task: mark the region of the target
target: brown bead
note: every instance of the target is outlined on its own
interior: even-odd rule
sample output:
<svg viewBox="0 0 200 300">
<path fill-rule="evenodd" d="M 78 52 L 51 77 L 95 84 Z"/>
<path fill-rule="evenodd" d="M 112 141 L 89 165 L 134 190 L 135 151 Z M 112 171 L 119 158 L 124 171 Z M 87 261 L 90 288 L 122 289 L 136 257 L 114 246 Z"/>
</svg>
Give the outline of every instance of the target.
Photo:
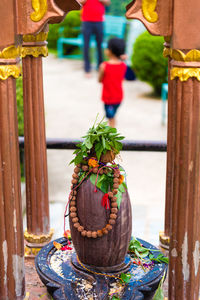
<svg viewBox="0 0 200 300">
<path fill-rule="evenodd" d="M 91 231 L 87 231 L 87 234 L 86 234 L 88 238 L 92 237 L 92 232 Z"/>
<path fill-rule="evenodd" d="M 72 200 L 75 201 L 76 199 L 75 195 L 74 197 L 73 195 Z"/>
<path fill-rule="evenodd" d="M 117 201 L 117 197 L 113 197 L 112 200 L 112 202 L 116 202 Z"/>
<path fill-rule="evenodd" d="M 79 219 L 76 217 L 72 219 L 73 224 L 74 223 L 77 223 Z"/>
<path fill-rule="evenodd" d="M 118 190 L 117 189 L 113 189 L 113 193 L 115 196 L 118 192 Z"/>
<path fill-rule="evenodd" d="M 104 235 L 108 234 L 108 230 L 105 228 L 102 229 L 103 234 L 106 234 Z"/>
<path fill-rule="evenodd" d="M 80 232 L 84 231 L 84 227 L 82 226 L 80 226 L 77 228 L 79 232 Z"/>
<path fill-rule="evenodd" d="M 78 179 L 80 177 L 75 173 L 71 176 L 75 179 Z"/>
<path fill-rule="evenodd" d="M 114 183 L 113 186 L 114 189 L 118 189 L 119 185 L 120 184 Z"/>
<path fill-rule="evenodd" d="M 114 177 L 117 178 L 120 176 L 120 173 L 115 171 L 114 173 Z"/>
<path fill-rule="evenodd" d="M 73 218 L 77 217 L 77 214 L 75 212 L 71 212 L 70 215 L 71 218 Z"/>
<path fill-rule="evenodd" d="M 80 227 L 80 225 L 77 221 L 77 223 L 74 223 L 74 227 L 76 228 Z"/>
<path fill-rule="evenodd" d="M 80 171 L 80 168 L 76 166 L 74 169 L 74 171 L 77 175 Z"/>
<path fill-rule="evenodd" d="M 76 204 L 76 202 L 75 201 L 71 201 L 70 204 L 71 206 L 75 206 Z"/>
<path fill-rule="evenodd" d="M 117 213 L 118 211 L 118 209 L 116 208 L 111 208 L 111 212 L 113 213 Z"/>
<path fill-rule="evenodd" d="M 114 219 L 109 219 L 109 224 L 114 225 L 116 222 Z"/>
<path fill-rule="evenodd" d="M 112 192 L 108 192 L 108 197 L 111 198 L 113 197 L 113 193 Z"/>
<path fill-rule="evenodd" d="M 94 168 L 93 169 L 93 173 L 95 173 L 95 175 L 98 171 L 98 168 L 96 167 Z"/>
<path fill-rule="evenodd" d="M 98 232 L 94 231 L 92 233 L 92 238 L 97 238 L 97 233 Z"/>
<path fill-rule="evenodd" d="M 102 237 L 103 235 L 102 230 L 98 230 L 97 233 L 98 237 Z"/>
<path fill-rule="evenodd" d="M 81 168 L 81 164 L 80 163 L 76 165 L 78 168 Z"/>
<path fill-rule="evenodd" d="M 111 205 L 111 207 L 116 208 L 118 207 L 117 202 L 112 202 Z"/>
<path fill-rule="evenodd" d="M 71 183 L 74 185 L 78 183 L 78 180 L 76 179 L 72 179 Z"/>
<path fill-rule="evenodd" d="M 88 169 L 88 165 L 83 165 L 82 168 L 82 169 L 85 173 Z"/>
<path fill-rule="evenodd" d="M 104 170 L 104 174 L 107 174 L 108 173 L 108 169 L 102 169 Z"/>
<path fill-rule="evenodd" d="M 117 215 L 115 214 L 110 214 L 110 219 L 116 219 L 117 217 Z"/>
<path fill-rule="evenodd" d="M 113 182 L 118 184 L 119 183 L 119 179 L 115 177 L 113 180 Z"/>
<path fill-rule="evenodd" d="M 84 229 L 81 233 L 81 234 L 84 238 L 87 234 L 87 231 L 85 230 Z"/>
<path fill-rule="evenodd" d="M 77 195 L 77 191 L 75 189 L 73 192 L 73 195 L 77 196 L 75 195 Z"/>
<path fill-rule="evenodd" d="M 71 207 L 70 208 L 70 212 L 76 212 L 77 210 L 78 209 L 74 206 L 73 206 Z"/>
<path fill-rule="evenodd" d="M 72 195 L 71 196 L 70 194 L 69 199 L 72 200 Z"/>
<path fill-rule="evenodd" d="M 104 172 L 103 169 L 100 169 L 99 173 L 101 176 Z"/>
<path fill-rule="evenodd" d="M 108 225 L 107 223 L 106 228 L 108 231 L 112 230 L 112 227 L 109 223 Z"/>
</svg>

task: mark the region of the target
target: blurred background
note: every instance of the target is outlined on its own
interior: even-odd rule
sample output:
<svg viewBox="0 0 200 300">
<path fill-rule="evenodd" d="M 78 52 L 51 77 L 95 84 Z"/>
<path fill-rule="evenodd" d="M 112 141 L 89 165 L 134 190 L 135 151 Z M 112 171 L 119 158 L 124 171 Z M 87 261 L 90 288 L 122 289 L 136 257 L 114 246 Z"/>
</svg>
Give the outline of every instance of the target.
<svg viewBox="0 0 200 300">
<path fill-rule="evenodd" d="M 89 79 L 84 76 L 83 67 L 82 50 L 80 46 L 75 44 L 81 36 L 81 11 L 74 11 L 69 13 L 61 24 L 50 25 L 48 38 L 49 56 L 43 60 L 46 128 L 46 137 L 51 138 L 69 138 L 80 139 L 93 123 L 98 112 L 100 121 L 104 114 L 103 105 L 100 99 L 101 87 L 97 80 L 96 61 L 96 48 L 92 46 L 90 50 L 93 64 L 92 75 Z M 111 4 L 106 10 L 106 16 L 124 17 L 125 23 L 123 37 L 126 42 L 127 63 L 128 69 L 124 83 L 125 98 L 117 113 L 117 130 L 129 140 L 166 141 L 167 130 L 166 126 L 167 118 L 166 107 L 167 91 L 162 89 L 167 86 L 167 60 L 163 56 L 163 38 L 152 36 L 146 31 L 142 23 L 136 20 L 125 20 L 125 7 L 130 1 L 123 1 L 111 0 Z M 164 220 L 166 161 L 166 152 L 130 152 L 122 151 L 118 161 L 126 170 L 128 188 L 132 204 L 133 224 L 133 235 L 158 246 L 159 240 L 159 231 L 163 230 Z M 63 222 L 65 206 L 67 202 L 73 168 L 69 163 L 72 159 L 72 150 L 48 150 L 48 162 L 49 192 L 51 227 L 56 229 L 54 239 L 63 235 Z M 17 79 L 17 95 L 19 130 L 19 135 L 23 137 L 23 104 L 22 79 Z M 25 199 L 23 153 L 22 151 L 21 159 L 22 194 L 24 206 Z"/>
</svg>

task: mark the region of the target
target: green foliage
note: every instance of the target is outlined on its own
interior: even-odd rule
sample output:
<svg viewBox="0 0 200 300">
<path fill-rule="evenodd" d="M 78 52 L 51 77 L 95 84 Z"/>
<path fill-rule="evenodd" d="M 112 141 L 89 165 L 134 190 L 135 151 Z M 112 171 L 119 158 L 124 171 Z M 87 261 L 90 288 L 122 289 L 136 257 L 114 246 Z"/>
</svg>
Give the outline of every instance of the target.
<svg viewBox="0 0 200 300">
<path fill-rule="evenodd" d="M 16 92 L 17 104 L 17 108 L 18 126 L 18 132 L 19 136 L 24 136 L 24 121 L 23 104 L 23 88 L 22 77 L 21 77 L 16 80 Z"/>
<path fill-rule="evenodd" d="M 132 63 L 132 68 L 136 74 L 137 78 L 150 84 L 153 88 L 156 94 L 160 95 L 161 89 L 162 82 L 166 82 L 167 78 L 167 59 L 163 57 L 163 45 L 164 41 L 163 37 L 153 36 L 148 33 L 149 32 L 144 32 L 137 38 L 133 48 Z"/>
<path fill-rule="evenodd" d="M 130 282 L 131 278 L 132 275 L 128 273 L 121 273 L 120 277 L 121 283 L 129 284 L 128 283 Z"/>
<path fill-rule="evenodd" d="M 111 3 L 111 5 L 107 8 L 106 9 L 106 13 L 111 15 L 118 16 L 124 16 L 126 11 L 126 5 L 130 3 L 130 0 L 125 0 L 121 1 L 117 0 L 112 0 Z"/>
<path fill-rule="evenodd" d="M 157 289 L 155 294 L 153 298 L 153 300 L 164 300 L 164 295 L 162 287 L 163 285 L 164 279 L 166 274 L 164 274 L 159 284 L 158 289 Z"/>
<path fill-rule="evenodd" d="M 70 12 L 69 12 L 63 22 L 58 24 L 50 24 L 49 28 L 48 41 L 48 47 L 51 49 L 56 49 L 57 45 L 57 41 L 60 36 L 65 37 L 77 37 L 80 32 L 81 21 L 80 16 L 80 11 L 72 11 Z M 70 46 L 69 45 L 68 50 L 72 47 Z"/>
<path fill-rule="evenodd" d="M 128 251 L 133 254 L 140 259 L 142 259 L 148 256 L 148 258 L 152 261 L 156 263 L 164 263 L 168 264 L 168 258 L 166 257 L 161 253 L 156 257 L 151 253 L 152 251 L 159 252 L 159 250 L 149 249 L 145 247 L 143 247 L 139 241 L 133 237 L 131 241 L 130 242 Z"/>
<path fill-rule="evenodd" d="M 109 126 L 108 126 L 107 122 L 103 122 L 101 121 L 95 128 L 95 124 L 90 128 L 85 136 L 83 136 L 84 140 L 83 142 L 77 145 L 78 149 L 75 150 L 74 153 L 77 156 L 70 162 L 75 164 L 76 165 L 80 163 L 91 154 L 95 156 L 96 155 L 98 162 L 100 159 L 101 155 L 106 153 L 108 150 L 112 150 L 115 154 L 118 154 L 122 148 L 122 143 L 119 141 L 125 138 L 119 134 L 116 129 Z"/>
</svg>

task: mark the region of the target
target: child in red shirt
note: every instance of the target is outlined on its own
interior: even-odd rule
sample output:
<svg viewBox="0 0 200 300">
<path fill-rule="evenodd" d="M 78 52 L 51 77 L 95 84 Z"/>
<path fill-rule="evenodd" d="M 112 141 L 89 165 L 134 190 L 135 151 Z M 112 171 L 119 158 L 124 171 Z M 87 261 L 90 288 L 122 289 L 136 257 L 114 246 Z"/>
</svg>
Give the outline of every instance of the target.
<svg viewBox="0 0 200 300">
<path fill-rule="evenodd" d="M 99 82 L 102 82 L 102 100 L 104 104 L 106 115 L 108 119 L 109 125 L 114 128 L 116 124 L 115 118 L 115 114 L 123 99 L 123 93 L 122 82 L 125 76 L 126 70 L 126 65 L 122 60 L 124 56 L 125 48 L 125 43 L 123 39 L 113 38 L 108 41 L 108 47 L 105 51 L 106 56 L 108 57 L 108 61 L 101 64 L 99 70 Z"/>
</svg>

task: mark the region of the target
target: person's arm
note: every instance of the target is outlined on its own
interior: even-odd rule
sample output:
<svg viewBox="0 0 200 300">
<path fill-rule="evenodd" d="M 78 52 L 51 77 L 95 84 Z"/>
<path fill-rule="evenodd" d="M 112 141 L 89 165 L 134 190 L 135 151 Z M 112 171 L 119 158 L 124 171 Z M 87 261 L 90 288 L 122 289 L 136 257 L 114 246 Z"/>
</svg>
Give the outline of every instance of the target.
<svg viewBox="0 0 200 300">
<path fill-rule="evenodd" d="M 78 0 L 78 2 L 82 5 L 83 5 L 88 1 L 86 0 Z"/>
<path fill-rule="evenodd" d="M 103 5 L 108 6 L 112 3 L 111 2 L 110 0 L 99 0 Z"/>
<path fill-rule="evenodd" d="M 102 82 L 104 75 L 105 66 L 103 62 L 99 67 L 98 82 Z"/>
</svg>

